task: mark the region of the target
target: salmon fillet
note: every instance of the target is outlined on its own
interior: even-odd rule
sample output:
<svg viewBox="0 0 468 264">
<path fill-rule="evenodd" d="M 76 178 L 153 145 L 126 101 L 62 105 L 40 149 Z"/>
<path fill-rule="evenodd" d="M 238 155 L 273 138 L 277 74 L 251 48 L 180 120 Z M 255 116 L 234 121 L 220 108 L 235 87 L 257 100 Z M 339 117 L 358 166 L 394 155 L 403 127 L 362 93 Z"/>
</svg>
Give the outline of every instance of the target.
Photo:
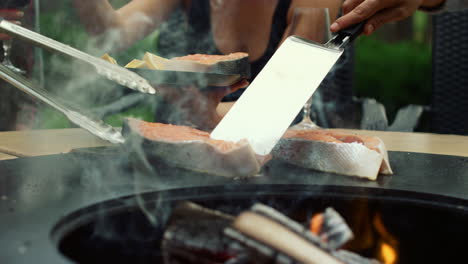
<svg viewBox="0 0 468 264">
<path fill-rule="evenodd" d="M 233 75 L 239 75 L 243 78 L 250 78 L 250 66 L 248 54 L 243 52 L 237 52 L 226 55 L 193 54 L 169 59 L 159 56 L 149 52 L 146 52 L 142 59 L 134 59 L 125 65 L 126 68 L 138 68 L 158 70 L 180 71 L 199 72 Z M 101 58 L 113 64 L 117 64 L 116 60 L 106 53 Z"/>
<path fill-rule="evenodd" d="M 195 54 L 167 59 L 148 52 L 144 56 L 143 60 L 146 66 L 151 69 L 164 70 L 178 71 L 201 72 L 235 75 L 239 75 L 244 78 L 250 78 L 250 65 L 247 53 L 239 52 L 233 53 L 226 55 L 217 55 Z"/>
<path fill-rule="evenodd" d="M 302 167 L 328 172 L 360 177 L 375 180 L 379 173 L 384 174 L 392 174 L 387 152 L 384 144 L 382 140 L 376 137 L 364 136 L 333 130 L 322 129 L 312 130 L 288 130 L 274 149 L 272 153 L 274 158 Z"/>
<path fill-rule="evenodd" d="M 173 58 L 172 60 L 191 61 L 193 61 L 201 64 L 212 65 L 220 62 L 227 61 L 231 61 L 241 59 L 248 57 L 248 53 L 239 52 L 235 52 L 237 53 L 233 53 L 226 55 L 216 55 L 198 54 L 194 54 L 178 57 Z"/>
<path fill-rule="evenodd" d="M 260 165 L 253 150 L 250 146 L 247 141 L 231 142 L 211 139 L 209 133 L 185 126 L 146 122 L 128 117 L 124 123 L 124 136 L 136 138 L 139 140 L 143 139 L 144 150 L 150 156 L 155 157 L 171 166 L 178 167 L 200 172 L 229 177 L 246 177 L 256 175 L 260 170 Z"/>
</svg>

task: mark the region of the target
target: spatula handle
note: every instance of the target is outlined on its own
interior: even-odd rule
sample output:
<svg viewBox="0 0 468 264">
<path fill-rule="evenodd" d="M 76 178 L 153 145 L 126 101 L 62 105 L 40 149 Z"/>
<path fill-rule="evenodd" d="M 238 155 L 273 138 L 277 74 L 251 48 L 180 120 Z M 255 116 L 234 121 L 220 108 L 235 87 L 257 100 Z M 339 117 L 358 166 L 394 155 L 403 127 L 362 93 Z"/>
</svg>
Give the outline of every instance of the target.
<svg viewBox="0 0 468 264">
<path fill-rule="evenodd" d="M 343 36 L 343 38 L 347 36 L 350 38 L 350 42 L 352 41 L 363 32 L 364 28 L 364 26 L 367 21 L 362 21 L 362 22 L 352 25 L 338 32 L 338 34 L 344 35 Z"/>
<path fill-rule="evenodd" d="M 346 45 L 351 42 L 358 36 L 363 32 L 364 26 L 366 22 L 367 21 L 363 21 L 361 22 L 353 25 L 341 30 L 336 33 L 333 37 L 326 45 L 329 47 L 337 49 L 342 49 Z"/>
</svg>

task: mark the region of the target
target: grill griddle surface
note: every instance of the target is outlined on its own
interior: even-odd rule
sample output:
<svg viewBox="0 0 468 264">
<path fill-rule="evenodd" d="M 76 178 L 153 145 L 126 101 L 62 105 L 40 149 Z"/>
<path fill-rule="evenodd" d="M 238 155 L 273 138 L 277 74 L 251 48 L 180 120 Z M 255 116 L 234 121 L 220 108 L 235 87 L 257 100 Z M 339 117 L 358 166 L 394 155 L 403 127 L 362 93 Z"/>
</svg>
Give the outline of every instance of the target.
<svg viewBox="0 0 468 264">
<path fill-rule="evenodd" d="M 441 195 L 456 198 L 466 205 L 468 197 L 468 158 L 438 155 L 400 152 L 390 152 L 390 161 L 395 174 L 391 176 L 381 176 L 374 182 L 351 177 L 313 171 L 274 161 L 269 162 L 264 170 L 265 176 L 246 179 L 232 179 L 196 173 L 187 170 L 170 168 L 163 165 L 157 166 L 157 174 L 140 163 L 129 163 L 132 157 L 119 155 L 118 150 L 110 148 L 101 148 L 90 150 L 83 150 L 76 153 L 0 161 L 0 250 L 0 263 L 69 263 L 57 251 L 49 238 L 51 229 L 56 222 L 65 215 L 80 208 L 105 200 L 132 194 L 136 191 L 150 191 L 181 187 L 215 186 L 232 190 L 241 185 L 249 185 L 254 190 L 261 190 L 267 183 L 271 189 L 275 185 L 321 185 L 334 186 L 339 189 L 346 185 L 349 192 L 354 190 L 361 193 L 370 188 L 374 190 L 399 190 Z M 440 202 L 429 197 L 428 201 L 434 203 Z"/>
</svg>

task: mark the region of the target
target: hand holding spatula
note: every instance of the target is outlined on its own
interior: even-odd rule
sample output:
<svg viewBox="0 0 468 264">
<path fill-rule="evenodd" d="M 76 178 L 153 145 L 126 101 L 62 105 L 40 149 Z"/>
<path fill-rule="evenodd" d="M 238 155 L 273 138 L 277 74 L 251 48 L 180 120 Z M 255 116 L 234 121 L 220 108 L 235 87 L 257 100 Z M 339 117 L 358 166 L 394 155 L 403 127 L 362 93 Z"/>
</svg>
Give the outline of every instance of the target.
<svg viewBox="0 0 468 264">
<path fill-rule="evenodd" d="M 296 36 L 291 36 L 286 39 L 249 87 L 212 132 L 211 138 L 236 142 L 243 139 L 247 139 L 256 153 L 260 155 L 268 155 L 272 149 L 287 129 L 306 102 L 312 95 L 344 51 L 344 47 L 362 32 L 364 23 L 360 23 L 337 33 L 327 44 L 318 44 L 306 39 Z"/>
</svg>

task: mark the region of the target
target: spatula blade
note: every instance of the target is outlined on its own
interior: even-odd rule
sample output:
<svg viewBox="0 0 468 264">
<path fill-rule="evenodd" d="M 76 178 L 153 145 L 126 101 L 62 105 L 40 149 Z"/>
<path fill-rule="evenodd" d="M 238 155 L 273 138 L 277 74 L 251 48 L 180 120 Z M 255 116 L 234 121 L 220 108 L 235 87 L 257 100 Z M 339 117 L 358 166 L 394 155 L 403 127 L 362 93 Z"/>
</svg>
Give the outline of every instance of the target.
<svg viewBox="0 0 468 264">
<path fill-rule="evenodd" d="M 259 74 L 213 131 L 211 134 L 211 138 L 235 142 L 246 138 L 258 155 L 267 155 L 272 149 L 287 129 L 308 99 L 312 95 L 343 52 L 343 50 L 330 49 L 295 36 L 291 36 L 286 39 Z"/>
</svg>

